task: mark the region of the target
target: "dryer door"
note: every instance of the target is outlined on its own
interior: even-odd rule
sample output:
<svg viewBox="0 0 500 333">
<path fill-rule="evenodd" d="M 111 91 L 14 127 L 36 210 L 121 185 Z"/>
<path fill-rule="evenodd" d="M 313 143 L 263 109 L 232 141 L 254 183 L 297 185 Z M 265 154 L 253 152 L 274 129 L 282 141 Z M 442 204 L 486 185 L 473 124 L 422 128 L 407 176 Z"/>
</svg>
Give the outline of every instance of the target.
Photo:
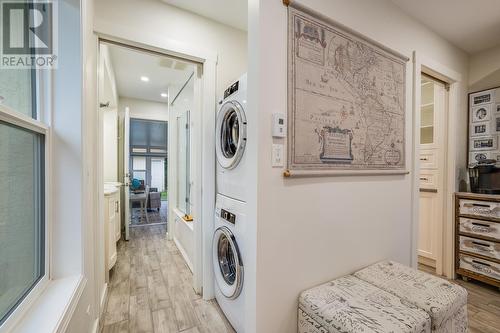
<svg viewBox="0 0 500 333">
<path fill-rule="evenodd" d="M 235 101 L 227 101 L 221 108 L 218 114 L 216 125 L 216 153 L 218 162 L 223 168 L 232 169 L 237 166 L 243 155 L 246 143 L 246 117 L 243 109 L 239 103 Z"/>
<path fill-rule="evenodd" d="M 237 243 L 233 234 L 227 227 L 222 226 L 215 230 L 213 241 L 213 251 L 214 271 L 215 279 L 220 290 L 224 296 L 230 299 L 235 299 L 240 295 L 243 284 L 243 265 Z"/>
</svg>

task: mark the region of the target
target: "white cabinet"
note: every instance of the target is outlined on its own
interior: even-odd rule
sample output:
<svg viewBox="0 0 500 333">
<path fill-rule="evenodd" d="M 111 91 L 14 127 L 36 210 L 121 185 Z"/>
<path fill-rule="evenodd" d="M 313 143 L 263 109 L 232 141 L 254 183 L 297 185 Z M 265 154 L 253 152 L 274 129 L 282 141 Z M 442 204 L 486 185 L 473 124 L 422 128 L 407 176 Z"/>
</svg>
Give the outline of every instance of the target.
<svg viewBox="0 0 500 333">
<path fill-rule="evenodd" d="M 432 265 L 436 259 L 435 253 L 436 243 L 435 235 L 433 231 L 433 224 L 435 220 L 437 206 L 436 193 L 430 192 L 420 192 L 420 217 L 419 230 L 418 255 L 426 259 L 421 258 L 421 262 L 425 264 Z"/>
<path fill-rule="evenodd" d="M 119 188 L 115 187 L 116 188 L 105 188 L 104 213 L 105 241 L 105 259 L 107 270 L 111 269 L 115 265 L 117 257 L 117 252 L 116 243 L 120 237 L 121 220 L 120 217 L 120 195 Z"/>
<path fill-rule="evenodd" d="M 441 234 L 443 215 L 443 172 L 445 148 L 444 144 L 445 116 L 446 109 L 445 100 L 445 85 L 429 77 L 423 76 L 421 88 L 420 131 L 420 153 L 419 157 L 420 167 L 419 179 L 420 191 L 420 214 L 418 248 L 419 262 L 436 268 L 436 272 L 439 272 L 440 251 L 442 247 Z"/>
</svg>

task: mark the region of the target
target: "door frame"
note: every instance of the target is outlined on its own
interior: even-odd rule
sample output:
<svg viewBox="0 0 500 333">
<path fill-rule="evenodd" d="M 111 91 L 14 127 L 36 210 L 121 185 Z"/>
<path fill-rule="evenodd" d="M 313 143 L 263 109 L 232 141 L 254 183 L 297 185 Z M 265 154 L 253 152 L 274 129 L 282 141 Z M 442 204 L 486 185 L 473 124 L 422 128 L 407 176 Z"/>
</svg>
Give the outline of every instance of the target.
<svg viewBox="0 0 500 333">
<path fill-rule="evenodd" d="M 440 263 L 442 274 L 449 278 L 455 278 L 454 265 L 454 192 L 458 191 L 457 168 L 459 162 L 457 158 L 457 149 L 458 141 L 457 136 L 459 116 L 461 111 L 460 88 L 463 84 L 461 74 L 415 50 L 413 56 L 413 131 L 412 204 L 412 243 L 411 264 L 416 269 L 418 264 L 419 211 L 420 207 L 419 198 L 420 194 L 419 190 L 420 152 L 420 132 L 419 128 L 420 118 L 421 90 L 421 73 L 424 73 L 442 81 L 449 85 L 448 98 L 445 102 L 447 111 L 443 128 L 446 132 L 444 139 L 444 144 L 446 148 L 443 171 L 443 200 L 442 204 L 443 218 L 441 241 L 442 246 L 437 251 L 436 265 Z"/>
<path fill-rule="evenodd" d="M 195 174 L 201 176 L 197 180 L 199 184 L 194 195 L 197 199 L 199 216 L 195 217 L 198 223 L 194 223 L 194 239 L 193 286 L 196 292 L 202 294 L 203 299 L 211 299 L 215 297 L 214 288 L 214 281 L 212 265 L 212 238 L 214 226 L 215 186 L 215 139 L 216 93 L 216 85 L 217 53 L 206 50 L 199 50 L 194 46 L 186 44 L 180 41 L 172 40 L 153 34 L 147 36 L 131 30 L 124 31 L 121 27 L 108 25 L 102 26 L 95 24 L 94 29 L 96 36 L 96 48 L 102 40 L 124 46 L 162 55 L 179 58 L 199 64 L 200 69 L 199 86 L 201 86 L 201 94 L 199 124 L 200 131 L 194 137 L 195 149 L 198 153 L 196 168 Z M 103 167 L 101 162 L 98 166 L 98 174 L 103 175 Z M 170 221 L 171 226 L 175 221 Z"/>
</svg>

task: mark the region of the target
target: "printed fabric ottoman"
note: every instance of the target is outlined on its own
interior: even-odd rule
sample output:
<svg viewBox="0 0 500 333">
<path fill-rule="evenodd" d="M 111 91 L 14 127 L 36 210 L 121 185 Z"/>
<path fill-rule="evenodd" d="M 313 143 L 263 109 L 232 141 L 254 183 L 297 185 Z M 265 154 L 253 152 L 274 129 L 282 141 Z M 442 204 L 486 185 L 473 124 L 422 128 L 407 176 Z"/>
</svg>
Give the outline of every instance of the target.
<svg viewBox="0 0 500 333">
<path fill-rule="evenodd" d="M 298 333 L 350 333 L 354 332 L 373 333 L 399 333 L 414 332 L 419 333 L 430 332 L 430 317 L 426 312 L 409 303 L 403 301 L 399 298 L 353 276 L 346 276 L 302 292 L 299 299 L 298 320 Z"/>
<path fill-rule="evenodd" d="M 396 296 L 407 302 L 412 304 L 427 312 L 431 318 L 431 332 L 436 333 L 461 333 L 468 332 L 467 307 L 467 291 L 463 288 L 444 279 L 422 272 L 392 261 L 385 261 L 370 266 L 355 273 L 354 276 Z"/>
</svg>

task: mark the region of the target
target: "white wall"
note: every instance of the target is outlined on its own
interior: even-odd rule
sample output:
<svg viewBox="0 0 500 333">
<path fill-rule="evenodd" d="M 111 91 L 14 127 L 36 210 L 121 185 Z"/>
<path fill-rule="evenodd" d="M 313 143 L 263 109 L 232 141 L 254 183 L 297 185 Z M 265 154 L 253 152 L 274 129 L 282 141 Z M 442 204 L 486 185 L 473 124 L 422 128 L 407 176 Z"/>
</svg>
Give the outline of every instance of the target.
<svg viewBox="0 0 500 333">
<path fill-rule="evenodd" d="M 104 173 L 103 178 L 104 182 L 118 182 L 118 117 L 117 110 L 118 98 L 116 90 L 116 84 L 114 72 L 109 53 L 108 45 L 102 44 L 100 47 L 99 72 L 98 76 L 99 88 L 98 98 L 100 104 L 110 103 L 108 107 L 99 108 L 103 122 L 103 163 Z"/>
<path fill-rule="evenodd" d="M 96 138 L 97 134 L 96 89 L 96 41 L 92 33 L 93 1 L 68 0 L 59 3 L 59 43 L 59 60 L 66 58 L 72 60 L 64 64 L 59 63 L 59 69 L 53 72 L 57 76 L 64 72 L 66 76 L 56 78 L 55 92 L 60 94 L 54 108 L 52 131 L 57 140 L 54 144 L 59 151 L 59 156 L 54 156 L 53 175 L 59 176 L 53 178 L 56 206 L 54 210 L 59 212 L 53 223 L 60 222 L 61 230 L 54 231 L 54 237 L 62 239 L 64 243 L 51 249 L 54 254 L 53 267 L 58 262 L 70 263 L 74 272 L 82 275 L 86 284 L 81 293 L 76 295 L 77 300 L 74 308 L 68 309 L 70 318 L 66 332 L 85 333 L 91 331 L 98 317 L 99 309 L 95 271 L 96 264 L 94 255 L 95 239 L 93 234 L 97 226 L 96 205 L 99 188 L 96 179 Z M 62 171 L 69 171 L 68 178 L 61 177 Z M 59 271 L 55 268 L 54 275 L 64 275 L 64 271 Z M 67 51 L 67 55 L 60 54 L 62 49 Z M 71 196 L 66 195 L 71 188 Z"/>
<path fill-rule="evenodd" d="M 246 32 L 233 28 L 158 1 L 124 0 L 104 0 L 96 2 L 96 23 L 97 31 L 113 34 L 114 30 L 125 34 L 129 31 L 147 36 L 149 38 L 156 36 L 163 40 L 175 41 L 176 44 L 185 44 L 192 48 L 214 52 L 218 53 L 217 80 L 217 90 L 219 98 L 227 86 L 238 78 L 242 73 L 246 72 L 247 64 L 247 43 Z"/>
<path fill-rule="evenodd" d="M 152 120 L 157 120 L 168 121 L 168 103 L 163 103 L 153 102 L 139 99 L 123 97 L 119 97 L 118 103 L 119 105 L 119 112 L 124 113 L 125 107 L 129 107 L 130 114 L 130 118 L 136 118 Z"/>
<path fill-rule="evenodd" d="M 368 264 L 387 258 L 408 264 L 415 248 L 411 248 L 411 215 L 412 175 L 398 176 L 374 176 L 286 179 L 282 177 L 283 169 L 271 169 L 271 113 L 287 111 L 287 11 L 280 1 L 261 0 L 257 6 L 253 0 L 250 7 L 258 6 L 258 31 L 249 31 L 249 74 L 250 88 L 258 89 L 257 104 L 249 111 L 257 113 L 257 132 L 253 140 L 257 140 L 258 149 L 252 159 L 258 161 L 256 198 L 257 202 L 256 277 L 256 327 L 253 332 L 265 333 L 296 332 L 297 298 L 302 290 L 351 272 Z M 445 65 L 467 77 L 467 55 L 403 13 L 388 1 L 381 0 L 361 1 L 321 0 L 305 1 L 301 2 L 343 24 L 411 58 L 414 50 L 427 57 Z M 412 83 L 408 80 L 407 133 L 408 169 L 412 164 L 411 99 Z M 249 121 L 249 142 L 255 126 Z M 467 114 L 463 102 L 458 113 Z M 253 39 L 256 32 L 259 40 Z M 408 68 L 411 77 L 411 63 Z M 256 83 L 254 74 L 259 76 Z M 461 146 L 460 154 L 465 155 Z M 465 96 L 465 86 L 461 87 Z"/>
<path fill-rule="evenodd" d="M 195 143 L 193 130 L 190 131 L 189 144 L 188 148 L 183 124 L 187 116 L 185 112 L 190 111 L 190 129 L 192 125 L 195 118 L 195 114 L 201 110 L 194 110 L 194 76 L 180 93 L 172 104 L 170 109 L 171 113 L 169 119 L 169 140 L 168 144 L 169 158 L 169 221 L 175 221 L 172 230 L 173 237 L 190 269 L 193 270 L 194 257 L 195 247 L 193 223 L 200 223 L 200 216 L 195 216 L 193 222 L 185 222 L 182 218 L 183 215 L 188 213 L 193 216 L 194 186 L 195 172 L 196 168 L 193 164 L 194 153 L 193 146 Z M 187 184 L 190 183 L 189 203 L 185 203 L 185 199 L 187 195 Z M 189 166 L 186 155 L 189 147 Z"/>
<path fill-rule="evenodd" d="M 118 182 L 118 116 L 116 108 L 109 109 L 101 109 L 103 120 L 103 160 L 104 174 L 103 178 L 104 182 Z"/>
<path fill-rule="evenodd" d="M 470 57 L 469 78 L 469 85 L 470 91 L 475 91 L 500 86 L 500 46 L 498 46 L 479 53 L 475 54 Z"/>
</svg>

